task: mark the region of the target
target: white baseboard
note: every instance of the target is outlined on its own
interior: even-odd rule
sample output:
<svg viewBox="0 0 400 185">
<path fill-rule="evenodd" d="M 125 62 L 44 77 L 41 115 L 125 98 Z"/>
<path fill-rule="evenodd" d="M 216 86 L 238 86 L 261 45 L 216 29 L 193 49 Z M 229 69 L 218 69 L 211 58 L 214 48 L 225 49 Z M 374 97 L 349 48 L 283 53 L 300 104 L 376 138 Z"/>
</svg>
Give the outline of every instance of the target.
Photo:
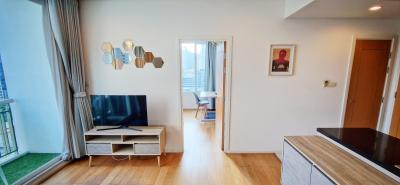
<svg viewBox="0 0 400 185">
<path fill-rule="evenodd" d="M 270 154 L 275 153 L 273 154 L 278 153 L 279 153 L 278 151 L 262 150 L 231 150 L 226 152 L 227 153 L 245 153 L 243 154 L 247 153 L 252 154 L 261 153 Z"/>
<path fill-rule="evenodd" d="M 165 152 L 170 153 L 181 153 L 184 151 L 180 148 L 170 147 L 166 147 L 165 150 Z"/>
<path fill-rule="evenodd" d="M 235 150 L 231 151 L 225 153 L 234 154 L 274 154 L 281 162 L 282 160 L 282 152 L 280 151 L 246 151 Z"/>
<path fill-rule="evenodd" d="M 282 152 L 278 152 L 280 153 L 275 153 L 275 154 L 280 161 L 282 162 L 283 157 Z"/>
</svg>

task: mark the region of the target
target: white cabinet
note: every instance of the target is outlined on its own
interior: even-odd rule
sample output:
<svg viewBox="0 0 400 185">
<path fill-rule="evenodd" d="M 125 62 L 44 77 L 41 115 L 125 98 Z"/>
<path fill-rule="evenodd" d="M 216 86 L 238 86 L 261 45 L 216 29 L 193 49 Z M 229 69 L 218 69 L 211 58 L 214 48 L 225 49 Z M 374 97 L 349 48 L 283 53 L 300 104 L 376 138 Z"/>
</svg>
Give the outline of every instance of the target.
<svg viewBox="0 0 400 185">
<path fill-rule="evenodd" d="M 312 168 L 312 164 L 292 147 L 291 145 L 286 142 L 284 142 L 284 151 L 282 167 L 282 184 L 285 185 L 310 185 L 311 181 L 310 180 L 310 176 Z"/>
<path fill-rule="evenodd" d="M 282 175 L 281 179 L 282 185 L 334 185 L 334 183 L 308 160 L 294 148 L 290 144 L 285 141 L 284 144 L 283 158 L 282 167 Z"/>
<path fill-rule="evenodd" d="M 311 185 L 333 185 L 336 183 L 334 183 L 325 175 L 317 168 L 314 166 L 312 167 L 311 180 Z"/>
</svg>

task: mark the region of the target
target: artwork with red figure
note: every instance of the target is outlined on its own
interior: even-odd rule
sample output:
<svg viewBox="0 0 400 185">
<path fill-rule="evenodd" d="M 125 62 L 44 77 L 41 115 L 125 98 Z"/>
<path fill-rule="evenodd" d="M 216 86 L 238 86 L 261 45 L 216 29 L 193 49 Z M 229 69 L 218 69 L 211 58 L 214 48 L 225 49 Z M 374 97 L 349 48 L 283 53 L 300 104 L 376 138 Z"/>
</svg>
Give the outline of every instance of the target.
<svg viewBox="0 0 400 185">
<path fill-rule="evenodd" d="M 272 63 L 272 71 L 275 72 L 287 72 L 289 68 L 289 61 L 287 57 L 289 52 L 284 49 L 275 49 L 280 52 L 279 53 L 277 58 L 274 57 L 274 59 Z M 289 51 L 290 53 L 290 50 Z M 275 52 L 274 53 L 275 55 Z"/>
<path fill-rule="evenodd" d="M 292 75 L 293 73 L 294 54 L 295 50 L 295 45 L 271 45 L 270 62 L 269 69 L 269 73 L 270 75 L 283 76 Z"/>
</svg>

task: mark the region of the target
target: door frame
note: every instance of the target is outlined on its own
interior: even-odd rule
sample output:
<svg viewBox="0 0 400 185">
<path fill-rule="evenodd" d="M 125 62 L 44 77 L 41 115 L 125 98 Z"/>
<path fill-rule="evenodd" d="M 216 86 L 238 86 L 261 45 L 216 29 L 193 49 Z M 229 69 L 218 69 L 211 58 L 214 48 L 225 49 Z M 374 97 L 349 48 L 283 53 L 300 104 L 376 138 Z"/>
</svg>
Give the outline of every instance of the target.
<svg viewBox="0 0 400 185">
<path fill-rule="evenodd" d="M 181 43 L 189 41 L 209 41 L 222 42 L 226 42 L 226 52 L 225 81 L 225 85 L 224 89 L 225 93 L 224 102 L 224 121 L 223 126 L 224 130 L 223 130 L 224 152 L 229 153 L 230 151 L 230 142 L 231 108 L 231 98 L 232 76 L 232 62 L 233 40 L 233 36 L 184 36 L 179 38 L 177 43 L 178 47 L 178 56 L 179 60 L 178 61 L 179 95 L 179 106 L 180 126 L 181 132 L 182 150 L 184 153 L 184 145 L 183 110 L 183 103 L 182 101 L 183 97 L 182 84 L 181 86 L 182 80 L 182 66 Z"/>
<path fill-rule="evenodd" d="M 386 74 L 385 80 L 382 97 L 384 98 L 382 104 L 381 102 L 380 108 L 376 130 L 380 131 L 382 129 L 385 116 L 386 112 L 385 113 L 389 100 L 389 91 L 390 85 L 393 81 L 392 77 L 394 64 L 395 63 L 394 58 L 395 54 L 395 50 L 397 42 L 397 35 L 353 35 L 351 45 L 350 54 L 348 60 L 347 72 L 346 73 L 344 89 L 344 94 L 342 102 L 342 108 L 340 121 L 340 127 L 343 127 L 346 114 L 348 96 L 350 85 L 351 76 L 354 59 L 355 49 L 357 40 L 391 40 L 391 46 L 390 51 L 391 55 L 387 65 L 388 71 Z"/>
</svg>

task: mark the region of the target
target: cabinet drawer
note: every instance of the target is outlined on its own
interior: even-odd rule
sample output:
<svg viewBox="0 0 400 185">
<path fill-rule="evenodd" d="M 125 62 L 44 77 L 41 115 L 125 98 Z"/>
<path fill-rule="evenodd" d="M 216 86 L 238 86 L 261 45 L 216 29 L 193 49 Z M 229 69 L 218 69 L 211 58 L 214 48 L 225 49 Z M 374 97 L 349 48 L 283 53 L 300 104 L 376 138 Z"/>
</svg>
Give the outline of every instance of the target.
<svg viewBox="0 0 400 185">
<path fill-rule="evenodd" d="M 142 143 L 139 143 L 134 145 L 134 150 L 135 154 L 158 154 L 160 153 L 159 144 Z"/>
<path fill-rule="evenodd" d="M 87 152 L 88 155 L 93 154 L 111 154 L 112 152 L 111 145 L 109 144 L 99 144 L 101 143 L 97 144 L 97 143 L 95 144 L 86 144 L 86 148 Z"/>
<path fill-rule="evenodd" d="M 311 180 L 311 185 L 335 185 L 335 183 L 334 183 L 326 176 L 317 168 L 314 166 L 312 167 Z"/>
<path fill-rule="evenodd" d="M 282 178 L 281 180 L 283 185 L 310 185 L 311 181 L 310 178 L 312 166 L 312 164 L 292 147 L 291 145 L 286 142 L 284 142 L 284 151 L 282 167 Z"/>
</svg>

